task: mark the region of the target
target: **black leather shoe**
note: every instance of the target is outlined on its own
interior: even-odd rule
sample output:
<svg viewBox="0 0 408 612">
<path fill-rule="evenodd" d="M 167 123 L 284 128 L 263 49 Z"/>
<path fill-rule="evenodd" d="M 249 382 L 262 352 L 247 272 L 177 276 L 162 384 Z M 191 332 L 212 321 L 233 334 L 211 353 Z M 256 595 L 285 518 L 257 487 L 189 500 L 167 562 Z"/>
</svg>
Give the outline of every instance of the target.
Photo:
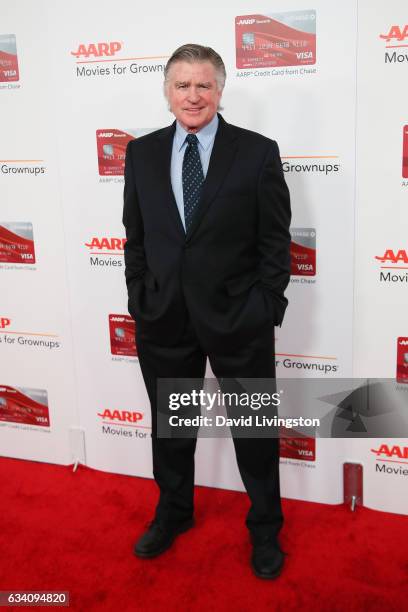
<svg viewBox="0 0 408 612">
<path fill-rule="evenodd" d="M 251 564 L 253 571 L 257 577 L 265 579 L 273 579 L 278 577 L 282 570 L 284 562 L 284 554 L 281 550 L 275 538 L 267 536 L 263 538 L 253 539 L 253 551 L 251 560 Z"/>
<path fill-rule="evenodd" d="M 148 529 L 140 538 L 136 543 L 134 547 L 134 554 L 139 557 L 144 558 L 152 558 L 158 556 L 169 548 L 170 548 L 178 534 L 183 533 L 194 526 L 194 519 L 190 519 L 176 527 L 170 528 L 154 520 L 150 524 Z"/>
</svg>

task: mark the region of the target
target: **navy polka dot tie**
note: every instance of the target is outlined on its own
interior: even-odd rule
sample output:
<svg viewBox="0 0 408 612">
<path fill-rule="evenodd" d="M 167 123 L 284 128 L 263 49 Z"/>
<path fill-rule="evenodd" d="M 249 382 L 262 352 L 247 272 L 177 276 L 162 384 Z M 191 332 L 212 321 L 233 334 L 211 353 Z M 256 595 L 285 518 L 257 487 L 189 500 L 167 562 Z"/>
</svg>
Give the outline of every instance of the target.
<svg viewBox="0 0 408 612">
<path fill-rule="evenodd" d="M 198 140 L 196 134 L 188 134 L 186 138 L 187 145 L 183 159 L 182 174 L 185 226 L 187 232 L 191 225 L 195 209 L 199 201 L 202 189 L 204 178 L 198 147 Z"/>
</svg>

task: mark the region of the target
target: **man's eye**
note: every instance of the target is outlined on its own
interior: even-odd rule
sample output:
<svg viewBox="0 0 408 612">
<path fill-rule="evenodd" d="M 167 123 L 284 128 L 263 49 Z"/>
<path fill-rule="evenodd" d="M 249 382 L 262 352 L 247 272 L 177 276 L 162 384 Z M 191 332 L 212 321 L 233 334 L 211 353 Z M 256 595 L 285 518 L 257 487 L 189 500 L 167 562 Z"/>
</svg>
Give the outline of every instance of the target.
<svg viewBox="0 0 408 612">
<path fill-rule="evenodd" d="M 186 85 L 184 84 L 181 84 L 177 85 L 177 88 L 180 89 L 185 89 L 186 87 Z"/>
</svg>

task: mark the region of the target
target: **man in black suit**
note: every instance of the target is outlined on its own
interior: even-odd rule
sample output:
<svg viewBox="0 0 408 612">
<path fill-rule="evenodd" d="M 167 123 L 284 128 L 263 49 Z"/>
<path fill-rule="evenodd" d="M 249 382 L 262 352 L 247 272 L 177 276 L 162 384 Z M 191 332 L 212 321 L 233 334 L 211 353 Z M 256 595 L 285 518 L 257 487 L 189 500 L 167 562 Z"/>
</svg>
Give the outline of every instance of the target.
<svg viewBox="0 0 408 612">
<path fill-rule="evenodd" d="M 226 75 L 222 58 L 209 47 L 188 43 L 175 51 L 166 65 L 164 91 L 175 120 L 172 125 L 130 142 L 126 154 L 123 222 L 126 228 L 125 261 L 130 313 L 135 320 L 139 360 L 152 408 L 153 473 L 160 492 L 154 520 L 135 545 L 135 554 L 144 558 L 157 556 L 171 546 L 176 536 L 193 526 L 194 455 L 196 438 L 157 438 L 157 380 L 161 378 L 203 378 L 207 356 L 216 377 L 275 378 L 274 326 L 281 324 L 287 303 L 284 293 L 290 275 L 290 201 L 276 142 L 256 133 L 229 124 L 217 113 Z M 258 577 L 275 578 L 280 572 L 284 561 L 277 537 L 283 522 L 279 484 L 279 439 L 234 438 L 237 462 L 251 505 L 246 521 L 253 543 L 252 568 Z"/>
</svg>

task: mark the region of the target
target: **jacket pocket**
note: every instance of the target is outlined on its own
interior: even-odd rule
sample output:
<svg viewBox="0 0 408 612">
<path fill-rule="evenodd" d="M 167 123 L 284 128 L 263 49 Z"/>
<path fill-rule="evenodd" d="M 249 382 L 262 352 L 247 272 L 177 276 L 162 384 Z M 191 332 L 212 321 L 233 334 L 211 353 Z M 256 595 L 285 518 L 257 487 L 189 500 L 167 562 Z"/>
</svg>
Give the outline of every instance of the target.
<svg viewBox="0 0 408 612">
<path fill-rule="evenodd" d="M 249 273 L 243 274 L 235 278 L 227 280 L 225 283 L 227 291 L 230 296 L 235 296 L 240 294 L 246 291 L 260 279 L 254 271 Z"/>
</svg>

